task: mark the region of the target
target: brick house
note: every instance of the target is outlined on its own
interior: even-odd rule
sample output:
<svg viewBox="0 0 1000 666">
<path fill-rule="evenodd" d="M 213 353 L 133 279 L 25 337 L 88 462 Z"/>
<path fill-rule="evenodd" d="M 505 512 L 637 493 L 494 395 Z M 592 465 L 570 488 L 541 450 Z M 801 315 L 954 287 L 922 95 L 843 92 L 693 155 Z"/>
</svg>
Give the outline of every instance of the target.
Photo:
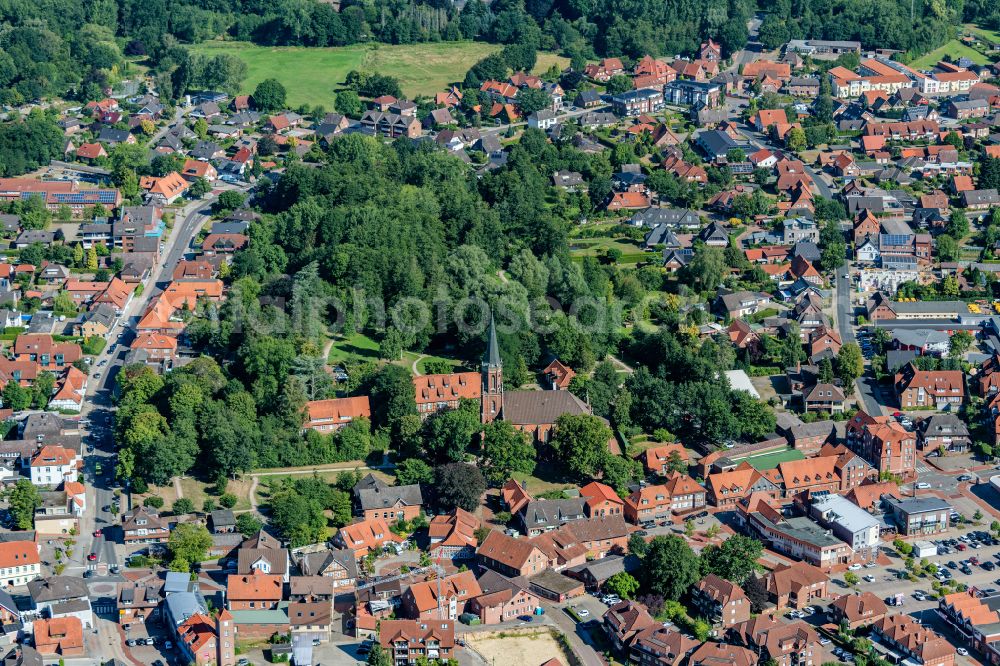
<svg viewBox="0 0 1000 666">
<path fill-rule="evenodd" d="M 586 499 L 585 508 L 586 514 L 591 517 L 621 515 L 623 514 L 624 502 L 613 489 L 606 485 L 595 481 L 583 486 L 580 490 L 580 496 Z"/>
<path fill-rule="evenodd" d="M 644 606 L 636 601 L 624 600 L 610 607 L 604 614 L 602 621 L 602 625 L 609 640 L 618 652 L 627 652 L 633 641 L 640 632 L 655 625 L 655 621 Z"/>
<path fill-rule="evenodd" d="M 423 501 L 419 484 L 391 486 L 370 474 L 356 485 L 353 490 L 355 503 L 364 520 L 372 520 L 378 518 L 394 523 L 400 520 L 411 520 L 421 514 Z"/>
<path fill-rule="evenodd" d="M 392 533 L 384 519 L 380 517 L 362 521 L 342 527 L 334 538 L 334 545 L 340 548 L 346 548 L 353 551 L 358 560 L 372 551 L 379 551 L 389 542 L 400 543 L 402 538 Z"/>
<path fill-rule="evenodd" d="M 766 577 L 766 584 L 769 594 L 779 611 L 788 608 L 802 609 L 811 604 L 818 599 L 827 598 L 829 579 L 820 569 L 804 562 L 796 562 L 790 565 L 778 565 Z"/>
<path fill-rule="evenodd" d="M 478 616 L 482 624 L 496 624 L 510 620 L 523 615 L 533 615 L 541 603 L 540 598 L 525 586 L 492 570 L 485 570 L 478 580 L 481 594 L 468 602 L 466 611 Z"/>
<path fill-rule="evenodd" d="M 749 600 L 741 587 L 714 574 L 709 574 L 695 585 L 691 592 L 692 602 L 699 611 L 701 615 L 709 619 L 713 624 L 727 628 L 750 619 L 751 613 Z"/>
<path fill-rule="evenodd" d="M 655 474 L 666 477 L 670 471 L 670 465 L 675 460 L 686 465 L 689 461 L 689 455 L 682 444 L 672 443 L 647 449 L 641 456 L 645 471 L 649 474 Z"/>
<path fill-rule="evenodd" d="M 168 523 L 156 513 L 146 507 L 139 506 L 122 515 L 122 526 L 125 544 L 150 543 L 166 543 L 170 533 Z"/>
<path fill-rule="evenodd" d="M 426 621 L 441 617 L 441 613 L 452 621 L 465 612 L 467 602 L 473 598 L 478 597 L 482 592 L 474 574 L 470 569 L 452 575 L 413 584 L 403 593 L 401 601 L 402 614 L 408 618 Z"/>
<path fill-rule="evenodd" d="M 772 659 L 779 666 L 814 666 L 822 662 L 823 654 L 817 633 L 811 626 L 800 620 L 788 623 L 776 621 L 763 615 L 752 619 L 733 629 L 733 633 L 748 647 L 755 650 L 760 656 L 761 663 Z"/>
<path fill-rule="evenodd" d="M 883 643 L 903 654 L 911 660 L 924 666 L 953 666 L 956 660 L 956 649 L 945 639 L 929 628 L 917 623 L 913 618 L 904 614 L 888 615 L 873 625 L 872 631 Z"/>
<path fill-rule="evenodd" d="M 380 623 L 378 639 L 380 644 L 392 658 L 394 666 L 409 666 L 418 662 L 421 658 L 447 660 L 455 658 L 455 634 L 454 621 L 437 619 L 427 621 L 411 620 L 384 620 Z"/>
<path fill-rule="evenodd" d="M 283 599 L 283 592 L 284 582 L 281 575 L 263 573 L 259 570 L 255 570 L 250 574 L 230 574 L 227 579 L 227 607 L 230 611 L 245 610 L 264 610 L 275 609 Z"/>
<path fill-rule="evenodd" d="M 336 431 L 358 418 L 371 419 L 371 410 L 368 396 L 358 396 L 354 397 L 308 401 L 305 406 L 307 418 L 303 428 L 323 433 L 327 433 Z"/>
<path fill-rule="evenodd" d="M 625 518 L 636 524 L 645 522 L 669 519 L 672 514 L 685 513 L 702 508 L 706 505 L 706 490 L 688 476 L 674 472 L 669 475 L 664 485 L 646 485 L 633 492 L 625 501 Z"/>
<path fill-rule="evenodd" d="M 916 458 L 916 442 L 915 435 L 906 430 L 903 426 L 890 417 L 872 417 L 860 410 L 848 423 L 847 430 L 848 446 L 855 450 L 879 471 L 902 475 L 912 474 L 915 470 Z"/>
<path fill-rule="evenodd" d="M 509 577 L 528 576 L 543 572 L 549 568 L 549 560 L 543 552 L 531 541 L 527 539 L 515 539 L 495 529 L 490 533 L 477 550 L 477 557 L 481 565 Z"/>
<path fill-rule="evenodd" d="M 964 373 L 960 371 L 919 371 L 912 362 L 901 368 L 895 376 L 894 385 L 901 408 L 922 407 L 934 407 L 938 409 L 958 408 L 964 400 L 965 392 Z"/>
<path fill-rule="evenodd" d="M 845 621 L 851 630 L 864 626 L 869 626 L 877 623 L 887 615 L 888 609 L 884 601 L 873 593 L 866 591 L 865 592 L 841 595 L 830 604 L 828 612 L 833 623 L 838 625 Z"/>
</svg>

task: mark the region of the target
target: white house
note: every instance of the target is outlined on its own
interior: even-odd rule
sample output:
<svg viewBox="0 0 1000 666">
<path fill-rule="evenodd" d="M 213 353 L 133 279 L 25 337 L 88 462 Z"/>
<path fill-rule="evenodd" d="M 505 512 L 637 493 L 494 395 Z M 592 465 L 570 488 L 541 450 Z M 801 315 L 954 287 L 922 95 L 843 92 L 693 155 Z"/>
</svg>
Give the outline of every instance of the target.
<svg viewBox="0 0 1000 666">
<path fill-rule="evenodd" d="M 34 541 L 13 541 L 0 543 L 0 583 L 8 587 L 21 586 L 40 577 L 40 568 L 39 545 Z"/>
<path fill-rule="evenodd" d="M 32 484 L 39 486 L 57 486 L 66 482 L 77 482 L 79 477 L 79 457 L 76 452 L 58 445 L 45 445 L 32 458 L 30 464 L 30 477 Z"/>
<path fill-rule="evenodd" d="M 861 245 L 856 248 L 856 260 L 861 263 L 877 264 L 880 257 L 880 251 L 876 242 L 870 237 L 863 241 Z"/>
<path fill-rule="evenodd" d="M 528 119 L 528 123 L 529 127 L 539 129 L 544 131 L 550 128 L 558 122 L 555 112 L 547 109 L 543 109 L 531 114 Z"/>
</svg>

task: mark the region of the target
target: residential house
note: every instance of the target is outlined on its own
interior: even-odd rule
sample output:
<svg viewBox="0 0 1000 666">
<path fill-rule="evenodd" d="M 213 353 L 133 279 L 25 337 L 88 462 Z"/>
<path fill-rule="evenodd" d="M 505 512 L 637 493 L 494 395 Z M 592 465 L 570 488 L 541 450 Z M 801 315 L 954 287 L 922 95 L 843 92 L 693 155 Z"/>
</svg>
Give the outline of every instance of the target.
<svg viewBox="0 0 1000 666">
<path fill-rule="evenodd" d="M 40 545 L 33 540 L 19 540 L 15 541 L 0 541 L 0 582 L 8 588 L 23 586 L 40 577 L 41 572 L 40 567 L 41 562 L 39 554 Z"/>
<path fill-rule="evenodd" d="M 672 628 L 661 626 L 655 623 L 639 632 L 632 639 L 629 651 L 629 662 L 637 664 L 647 664 L 651 666 L 681 666 L 689 654 L 693 655 L 692 651 L 699 646 L 699 642 Z"/>
<path fill-rule="evenodd" d="M 819 569 L 805 562 L 796 562 L 792 564 L 782 564 L 775 567 L 766 577 L 766 585 L 769 593 L 779 611 L 789 607 L 801 610 L 819 599 L 825 599 L 828 595 L 829 577 Z"/>
<path fill-rule="evenodd" d="M 304 577 L 309 579 L 321 578 L 329 583 L 333 591 L 343 588 L 352 587 L 356 584 L 358 576 L 357 561 L 352 550 L 340 550 L 325 549 L 304 554 L 298 561 L 298 566 Z"/>
<path fill-rule="evenodd" d="M 165 206 L 173 203 L 186 193 L 191 184 L 175 171 L 169 173 L 162 177 L 144 176 L 140 179 L 140 189 L 146 191 L 146 200 L 154 205 Z"/>
<path fill-rule="evenodd" d="M 125 545 L 144 543 L 164 543 L 168 540 L 170 531 L 167 521 L 161 518 L 158 513 L 147 507 L 139 506 L 122 515 L 122 525 Z"/>
<path fill-rule="evenodd" d="M 447 661 L 455 658 L 456 648 L 454 621 L 438 619 L 424 621 L 392 619 L 381 621 L 378 638 L 381 647 L 388 652 L 392 659 L 393 666 L 412 666 L 423 660 L 442 660 Z"/>
<path fill-rule="evenodd" d="M 886 472 L 906 476 L 914 473 L 916 457 L 916 437 L 893 419 L 886 417 L 872 417 L 860 410 L 847 424 L 847 443 L 880 472 Z"/>
<path fill-rule="evenodd" d="M 355 502 L 364 520 L 368 521 L 378 518 L 394 523 L 403 520 L 409 521 L 421 514 L 423 501 L 419 484 L 396 486 L 390 486 L 369 474 L 363 481 L 364 485 L 355 486 L 354 493 Z"/>
<path fill-rule="evenodd" d="M 387 543 L 400 543 L 403 539 L 391 532 L 385 520 L 380 517 L 361 521 L 340 528 L 333 541 L 337 547 L 350 549 L 354 554 L 356 559 L 360 559 L 372 551 L 380 552 Z"/>
<path fill-rule="evenodd" d="M 413 584 L 403 593 L 401 605 L 402 614 L 406 617 L 424 621 L 443 618 L 455 620 L 465 612 L 467 602 L 483 593 L 472 570 L 461 572 L 431 580 Z"/>
<path fill-rule="evenodd" d="M 580 496 L 585 499 L 584 509 L 588 517 L 595 517 L 619 515 L 623 514 L 624 502 L 613 489 L 602 483 L 594 481 L 580 488 Z"/>
<path fill-rule="evenodd" d="M 682 444 L 672 443 L 659 446 L 651 447 L 642 453 L 640 457 L 643 463 L 645 471 L 649 474 L 654 474 L 665 477 L 673 471 L 684 471 L 680 467 L 686 469 L 690 459 L 686 449 Z M 735 323 L 742 320 L 735 320 Z"/>
<path fill-rule="evenodd" d="M 931 629 L 916 621 L 907 614 L 886 615 L 872 626 L 872 635 L 882 643 L 900 654 L 908 661 L 925 666 L 953 666 L 956 661 L 956 652 L 954 647 L 945 639 Z"/>
<path fill-rule="evenodd" d="M 231 574 L 227 577 L 226 608 L 231 611 L 246 610 L 262 610 L 275 609 L 283 599 L 283 581 L 281 575 L 267 574 L 256 568 L 251 574 Z"/>
<path fill-rule="evenodd" d="M 964 374 L 960 371 L 920 371 L 912 362 L 895 374 L 894 385 L 900 406 L 904 408 L 923 407 L 933 407 L 939 409 L 956 409 L 964 402 L 965 393 Z"/>
<path fill-rule="evenodd" d="M 529 577 L 547 570 L 550 565 L 550 561 L 538 546 L 531 539 L 517 539 L 509 536 L 498 530 L 492 530 L 477 550 L 477 557 L 481 565 L 486 568 L 491 569 L 509 577 L 525 576 Z"/>
<path fill-rule="evenodd" d="M 541 604 L 540 598 L 522 583 L 506 577 L 492 570 L 485 570 L 477 581 L 481 594 L 469 600 L 466 606 L 466 611 L 479 617 L 481 623 L 489 625 L 513 620 L 518 617 L 534 614 Z"/>
<path fill-rule="evenodd" d="M 586 515 L 586 499 L 580 498 L 545 500 L 531 500 L 525 505 L 519 515 L 524 533 L 529 536 L 536 536 L 546 531 L 553 530 L 567 522 L 584 519 Z"/>
<path fill-rule="evenodd" d="M 474 559 L 478 541 L 476 534 L 481 525 L 480 520 L 472 514 L 457 507 L 448 514 L 432 516 L 428 526 L 429 551 L 434 558 L 446 557 L 454 561 L 461 561 Z"/>
<path fill-rule="evenodd" d="M 705 508 L 707 494 L 704 488 L 687 475 L 675 471 L 669 473 L 663 485 L 643 485 L 625 499 L 625 518 L 633 523 L 642 524 L 658 521 L 670 520 L 672 515 L 686 513 Z"/>
<path fill-rule="evenodd" d="M 87 653 L 83 635 L 83 625 L 80 619 L 74 616 L 67 616 L 47 619 L 42 617 L 33 621 L 34 646 L 38 653 L 44 657 L 58 657 L 61 662 L 66 658 L 82 657 Z"/>
<path fill-rule="evenodd" d="M 761 615 L 733 628 L 732 633 L 745 645 L 756 652 L 761 660 L 772 661 L 779 666 L 817 666 L 824 658 L 818 635 L 812 627 L 801 620 L 786 623 L 777 621 L 767 616 Z"/>
<path fill-rule="evenodd" d="M 371 419 L 371 410 L 368 396 L 358 396 L 356 397 L 327 399 L 310 401 L 306 403 L 305 410 L 307 418 L 303 428 L 323 433 L 334 432 L 358 419 Z"/>
<path fill-rule="evenodd" d="M 917 423 L 918 441 L 921 449 L 930 450 L 941 448 L 948 452 L 965 453 L 971 445 L 970 433 L 966 424 L 954 414 L 946 413 L 944 414 L 936 414 L 921 420 Z"/>
<path fill-rule="evenodd" d="M 714 574 L 709 574 L 695 585 L 691 592 L 692 603 L 701 615 L 717 626 L 728 628 L 745 621 L 749 620 L 751 615 L 750 602 L 744 591 L 737 585 Z"/>
<path fill-rule="evenodd" d="M 844 623 L 853 630 L 876 624 L 886 617 L 888 613 L 888 609 L 883 599 L 868 591 L 840 595 L 829 606 L 830 620 L 837 625 Z"/>
<path fill-rule="evenodd" d="M 625 600 L 611 606 L 603 615 L 602 624 L 608 639 L 617 652 L 627 652 L 635 638 L 641 631 L 653 627 L 656 623 L 645 607 L 638 602 L 631 600 Z"/>
</svg>

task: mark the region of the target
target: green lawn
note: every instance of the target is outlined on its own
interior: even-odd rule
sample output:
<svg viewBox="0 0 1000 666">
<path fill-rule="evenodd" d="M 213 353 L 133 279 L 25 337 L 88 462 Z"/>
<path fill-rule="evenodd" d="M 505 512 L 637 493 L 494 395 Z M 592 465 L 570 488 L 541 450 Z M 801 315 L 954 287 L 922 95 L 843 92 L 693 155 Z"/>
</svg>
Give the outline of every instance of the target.
<svg viewBox="0 0 1000 666">
<path fill-rule="evenodd" d="M 598 238 L 570 238 L 570 245 L 571 255 L 575 257 L 594 256 L 599 256 L 604 254 L 607 249 L 615 248 L 623 253 L 618 263 L 627 264 L 634 264 L 644 261 L 650 261 L 657 258 L 656 253 L 649 253 L 641 250 L 637 243 L 628 238 L 596 237 Z"/>
<path fill-rule="evenodd" d="M 748 462 L 757 470 L 767 470 L 776 467 L 779 463 L 784 462 L 804 459 L 805 456 L 799 451 L 794 449 L 786 449 L 788 450 L 774 452 L 748 458 L 744 458 Z"/>
<path fill-rule="evenodd" d="M 248 64 L 248 75 L 243 84 L 243 91 L 250 94 L 259 82 L 267 78 L 278 78 L 287 88 L 289 105 L 295 107 L 302 104 L 321 105 L 332 110 L 335 89 L 341 87 L 348 72 L 352 70 L 377 72 L 398 77 L 405 95 L 412 97 L 423 95 L 432 96 L 452 83 L 461 81 L 470 67 L 488 54 L 498 50 L 498 46 L 480 42 L 450 42 L 404 45 L 358 45 L 347 47 L 316 48 L 300 47 L 263 47 L 244 42 L 210 41 L 191 47 L 194 51 L 211 55 L 223 51 L 238 56 Z M 550 54 L 539 54 L 535 72 L 544 71 L 554 63 L 564 67 L 569 60 Z"/>
<path fill-rule="evenodd" d="M 973 34 L 982 39 L 995 43 L 1000 43 L 1000 33 L 983 28 L 973 24 L 966 24 L 964 27 L 968 32 Z"/>
<path fill-rule="evenodd" d="M 374 340 L 360 333 L 345 338 L 339 338 L 333 345 L 328 356 L 328 363 L 332 365 L 346 362 L 373 361 L 378 359 L 379 344 Z"/>
<path fill-rule="evenodd" d="M 910 63 L 910 66 L 916 69 L 924 69 L 932 67 L 947 55 L 956 60 L 963 57 L 967 57 L 977 64 L 986 64 L 990 62 L 988 58 L 978 51 L 962 43 L 958 39 L 950 41 L 941 47 Z"/>
</svg>

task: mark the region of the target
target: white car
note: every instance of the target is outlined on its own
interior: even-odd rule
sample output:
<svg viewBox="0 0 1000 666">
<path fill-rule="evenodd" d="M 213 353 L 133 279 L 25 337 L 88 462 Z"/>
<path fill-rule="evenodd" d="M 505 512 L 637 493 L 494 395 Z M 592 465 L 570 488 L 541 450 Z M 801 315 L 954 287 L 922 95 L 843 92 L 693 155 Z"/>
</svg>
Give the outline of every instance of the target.
<svg viewBox="0 0 1000 666">
<path fill-rule="evenodd" d="M 831 643 L 831 639 L 823 637 L 819 641 L 821 645 L 827 645 Z"/>
<path fill-rule="evenodd" d="M 589 617 L 590 613 L 588 609 L 579 609 L 576 614 L 580 617 Z"/>
<path fill-rule="evenodd" d="M 964 656 L 968 656 L 969 653 L 967 649 L 963 647 L 956 648 L 956 652 L 960 655 Z"/>
<path fill-rule="evenodd" d="M 932 487 L 930 483 L 924 482 L 920 482 L 914 485 L 917 490 L 929 489 Z"/>
<path fill-rule="evenodd" d="M 861 564 L 856 563 L 849 566 L 849 570 L 854 571 L 860 570 L 863 568 Z"/>
</svg>

